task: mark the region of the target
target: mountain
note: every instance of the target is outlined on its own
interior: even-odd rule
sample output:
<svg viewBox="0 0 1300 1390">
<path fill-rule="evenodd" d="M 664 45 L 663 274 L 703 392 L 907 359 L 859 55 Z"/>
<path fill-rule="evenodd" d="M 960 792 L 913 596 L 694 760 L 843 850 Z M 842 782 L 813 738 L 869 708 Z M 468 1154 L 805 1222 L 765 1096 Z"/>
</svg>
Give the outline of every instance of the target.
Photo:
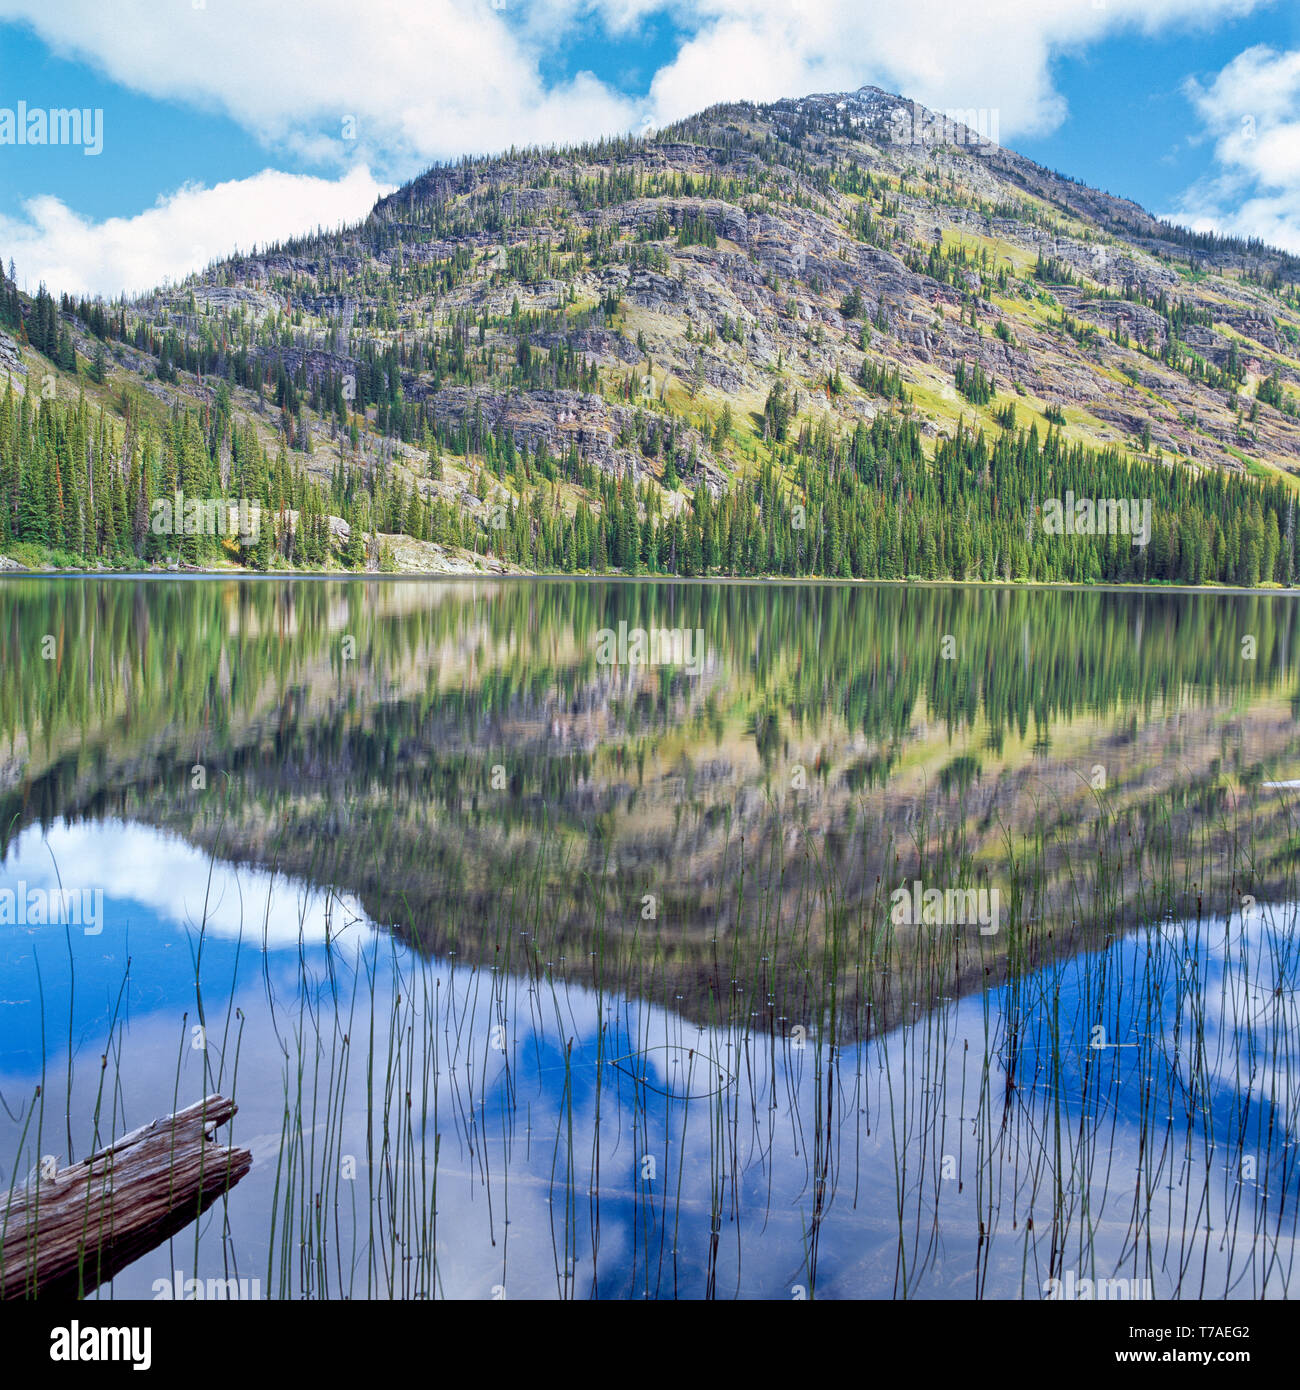
<svg viewBox="0 0 1300 1390">
<path fill-rule="evenodd" d="M 1290 583 L 1298 560 L 1293 497 L 1300 455 L 1300 260 L 1258 243 L 1191 233 L 999 147 L 986 112 L 955 122 L 871 86 L 852 93 L 716 107 L 648 136 L 439 165 L 379 203 L 360 225 L 229 258 L 176 286 L 113 304 L 0 292 L 0 369 L 15 383 L 0 414 L 0 549 L 22 562 L 550 570 Z M 1043 502 L 1073 495 L 1152 501 L 1150 536 L 1051 534 Z M 178 488 L 189 498 L 253 499 L 274 522 L 252 537 L 189 535 L 157 510 Z"/>
</svg>

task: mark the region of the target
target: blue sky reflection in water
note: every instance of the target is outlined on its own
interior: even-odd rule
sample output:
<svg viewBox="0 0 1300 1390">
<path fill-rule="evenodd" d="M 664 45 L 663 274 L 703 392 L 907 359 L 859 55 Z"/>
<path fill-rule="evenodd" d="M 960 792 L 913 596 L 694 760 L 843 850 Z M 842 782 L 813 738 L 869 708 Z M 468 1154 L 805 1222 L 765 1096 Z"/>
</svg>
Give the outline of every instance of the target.
<svg viewBox="0 0 1300 1390">
<path fill-rule="evenodd" d="M 22 1155 L 88 1149 L 98 1103 L 102 1138 L 219 1088 L 239 1099 L 233 1138 L 254 1150 L 253 1173 L 198 1224 L 118 1276 L 114 1296 L 149 1296 L 154 1281 L 183 1275 L 260 1278 L 263 1293 L 464 1297 L 803 1297 L 1029 1297 L 1042 1297 L 1055 1240 L 1075 1278 L 1149 1278 L 1154 1297 L 1281 1294 L 1290 1279 L 1294 1244 L 1294 910 L 1247 904 L 1232 920 L 1166 921 L 1027 974 L 1013 985 L 942 1002 L 873 1040 L 830 1048 L 791 1029 L 705 1028 L 666 1008 L 536 974 L 425 956 L 367 920 L 357 903 L 248 866 L 233 867 L 142 824 L 59 824 L 23 832 L 4 863 L 0 886 L 34 885 L 97 883 L 106 887 L 106 927 L 97 937 L 56 926 L 0 927 L 0 1077 L 8 1112 L 0 1115 L 6 1181 L 20 1131 L 13 1115 L 44 1079 L 43 1133 Z M 70 1121 L 62 1120 L 69 1035 L 73 1053 Z M 200 996 L 207 1048 L 193 1046 Z"/>
</svg>

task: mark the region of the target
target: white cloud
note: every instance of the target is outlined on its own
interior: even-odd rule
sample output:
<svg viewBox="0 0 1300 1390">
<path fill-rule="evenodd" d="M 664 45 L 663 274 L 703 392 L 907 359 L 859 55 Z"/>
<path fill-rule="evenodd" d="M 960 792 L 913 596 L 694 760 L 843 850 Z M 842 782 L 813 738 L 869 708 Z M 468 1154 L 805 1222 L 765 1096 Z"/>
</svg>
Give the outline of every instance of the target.
<svg viewBox="0 0 1300 1390">
<path fill-rule="evenodd" d="M 222 113 L 273 146 L 320 155 L 323 139 L 338 159 L 362 156 L 383 173 L 408 175 L 435 156 L 502 148 L 514 143 L 559 142 L 631 127 L 640 108 L 585 73 L 551 88 L 544 83 L 529 32 L 514 30 L 490 0 L 276 0 L 211 0 L 198 10 L 185 0 L 118 0 L 110 7 L 93 0 L 69 0 L 54 6 L 40 0 L 0 0 L 0 18 L 21 19 L 59 53 L 80 60 L 134 91 Z M 355 121 L 354 139 L 342 136 L 346 119 Z"/>
<path fill-rule="evenodd" d="M 1280 51 L 1261 45 L 1242 52 L 1206 85 L 1190 79 L 1186 89 L 1214 144 L 1216 171 L 1188 189 L 1170 216 L 1195 228 L 1258 238 L 1300 254 L 1300 50 Z"/>
<path fill-rule="evenodd" d="M 42 281 L 58 292 L 115 294 L 148 290 L 168 278 L 175 280 L 236 249 L 246 250 L 321 227 L 331 228 L 360 220 L 389 188 L 377 182 L 366 167 L 358 167 L 338 181 L 266 170 L 250 178 L 221 183 L 212 187 L 186 186 L 135 216 L 94 222 L 80 216 L 57 198 L 45 195 L 24 202 L 22 217 L 0 217 L 0 249 L 17 263 L 20 281 L 33 290 Z"/>
</svg>

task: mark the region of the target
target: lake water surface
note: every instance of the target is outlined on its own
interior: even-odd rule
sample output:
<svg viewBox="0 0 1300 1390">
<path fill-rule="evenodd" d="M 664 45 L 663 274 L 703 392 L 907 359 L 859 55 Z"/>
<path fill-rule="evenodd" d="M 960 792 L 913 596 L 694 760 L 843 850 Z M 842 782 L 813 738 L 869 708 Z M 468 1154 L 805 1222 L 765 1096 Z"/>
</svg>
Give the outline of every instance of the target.
<svg viewBox="0 0 1300 1390">
<path fill-rule="evenodd" d="M 1286 1297 L 1294 1279 L 1300 1043 L 1296 1003 L 1300 638 L 1292 595 L 655 583 L 19 579 L 0 584 L 0 1101 L 0 1181 L 6 1190 L 49 1154 L 64 1164 L 153 1118 L 219 1090 L 240 1105 L 228 1137 L 254 1152 L 252 1172 L 197 1223 L 99 1289 L 98 1297 L 148 1297 L 209 1279 L 258 1297 L 1005 1298 L 1104 1297 Z M 73 925 L 48 921 L 60 890 L 85 910 Z"/>
</svg>

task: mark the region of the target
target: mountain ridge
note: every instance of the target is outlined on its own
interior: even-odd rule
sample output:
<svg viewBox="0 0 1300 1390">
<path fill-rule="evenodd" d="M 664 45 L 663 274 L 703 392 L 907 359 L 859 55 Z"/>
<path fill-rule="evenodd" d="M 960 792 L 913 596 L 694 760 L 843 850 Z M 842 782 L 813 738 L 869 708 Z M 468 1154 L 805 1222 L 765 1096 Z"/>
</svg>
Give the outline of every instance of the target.
<svg viewBox="0 0 1300 1390">
<path fill-rule="evenodd" d="M 1300 464 L 1300 261 L 1272 247 L 1175 229 L 1131 202 L 1052 173 L 973 128 L 874 87 L 767 103 L 723 103 L 656 132 L 561 148 L 520 150 L 437 165 L 382 199 L 360 224 L 226 259 L 183 282 L 122 303 L 27 301 L 8 285 L 11 325 L 49 358 L 77 365 L 123 414 L 163 424 L 176 409 L 222 414 L 222 439 L 210 443 L 210 477 L 225 495 L 238 471 L 240 446 L 300 465 L 331 496 L 322 507 L 371 538 L 405 533 L 470 565 L 492 553 L 499 564 L 535 569 L 540 549 L 555 567 L 623 569 L 608 552 L 543 536 L 549 510 L 560 530 L 630 505 L 641 527 L 680 516 L 700 487 L 716 500 L 772 471 L 781 495 L 808 494 L 808 464 L 834 476 L 836 453 L 863 456 L 862 432 L 917 437 L 928 459 L 972 430 L 988 441 L 1025 432 L 1056 447 L 1224 473 L 1291 490 Z M 436 555 L 391 541 L 399 567 L 435 567 Z M 340 474 L 368 498 L 368 516 L 347 515 Z M 289 506 L 262 491 L 273 510 L 298 512 L 295 484 L 280 484 Z M 53 391 L 71 394 L 72 382 L 59 372 Z M 626 479 L 635 498 L 611 498 Z"/>
</svg>

